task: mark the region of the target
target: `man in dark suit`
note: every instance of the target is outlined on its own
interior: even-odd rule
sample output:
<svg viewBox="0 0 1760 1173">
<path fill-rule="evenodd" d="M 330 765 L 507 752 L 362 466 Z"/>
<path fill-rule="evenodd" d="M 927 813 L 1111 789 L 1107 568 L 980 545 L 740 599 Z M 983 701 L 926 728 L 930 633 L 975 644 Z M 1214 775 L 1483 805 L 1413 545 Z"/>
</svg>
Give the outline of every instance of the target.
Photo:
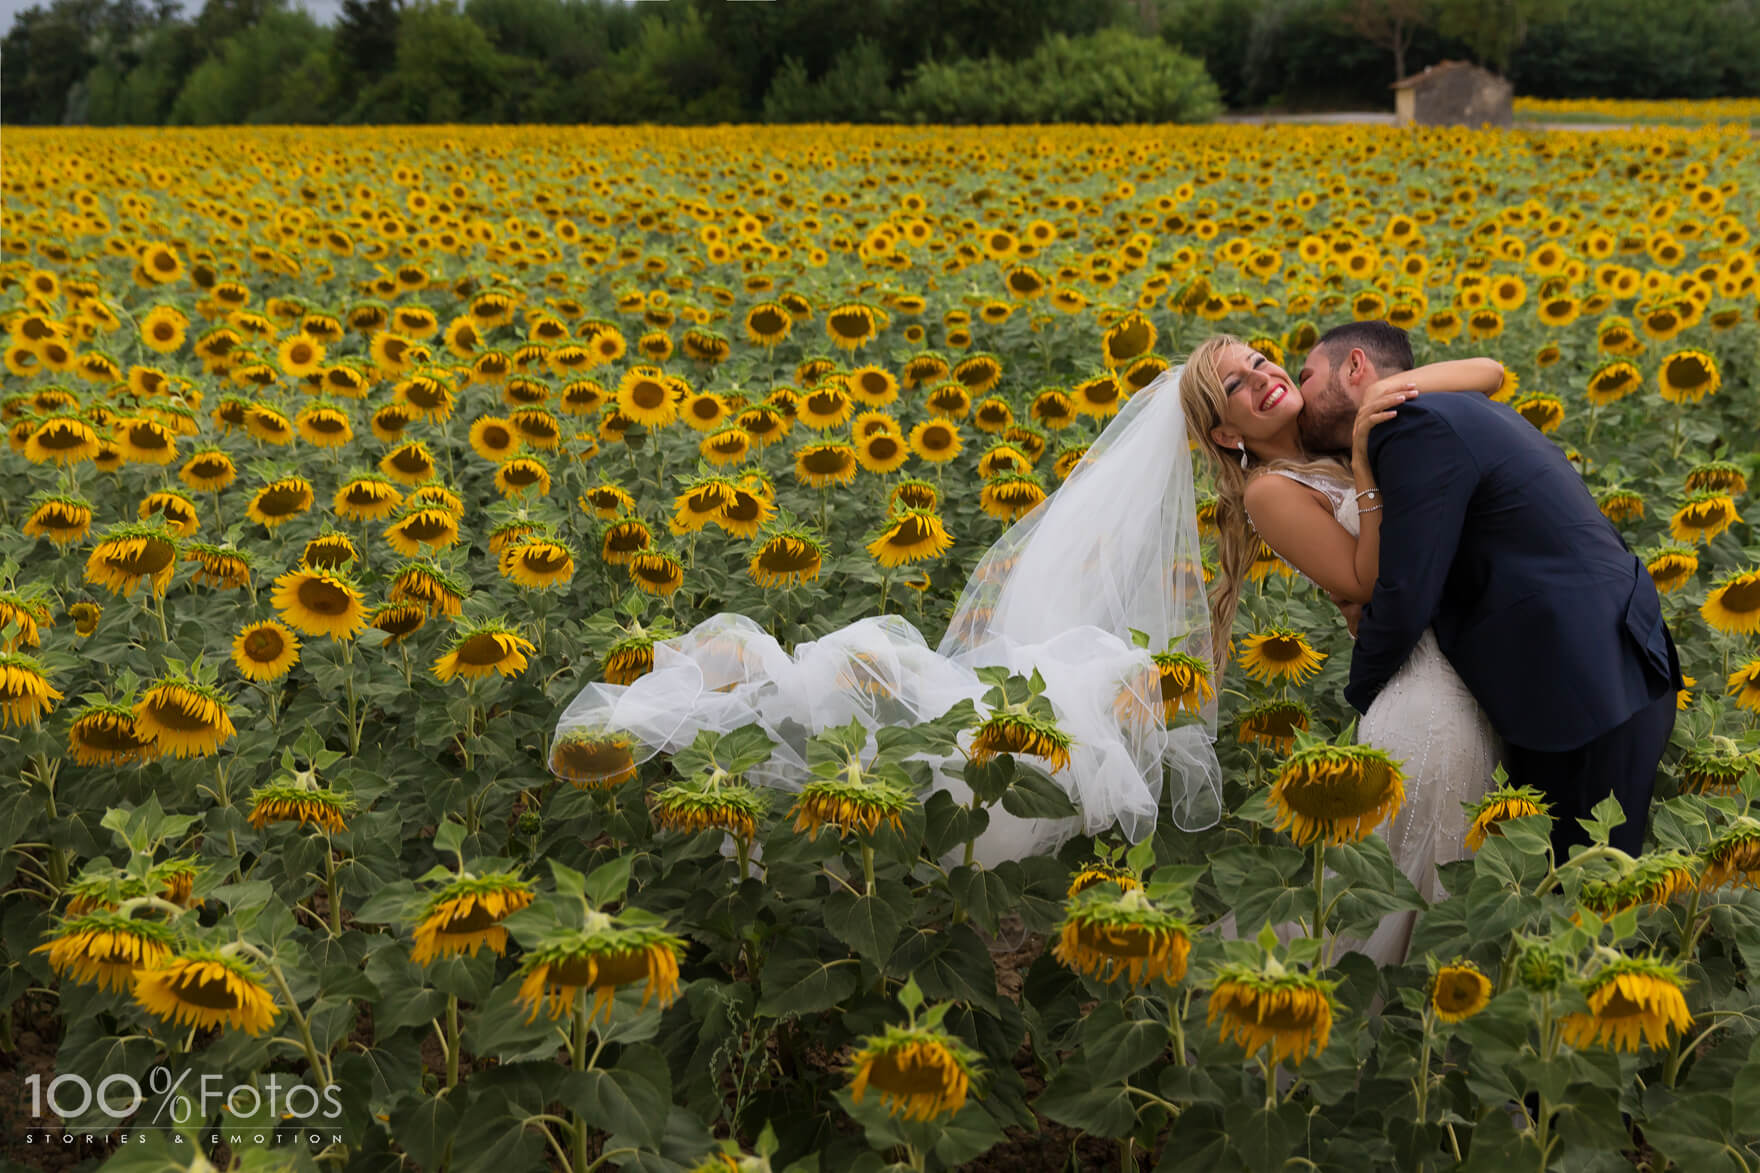
<svg viewBox="0 0 1760 1173">
<path fill-rule="evenodd" d="M 1346 698 L 1364 712 L 1429 629 L 1506 744 L 1503 763 L 1513 784 L 1534 786 L 1552 803 L 1554 847 L 1560 860 L 1588 837 L 1578 821 L 1611 792 L 1627 815 L 1610 842 L 1633 856 L 1642 849 L 1655 773 L 1675 720 L 1677 691 L 1684 686 L 1675 646 L 1663 620 L 1655 585 L 1559 449 L 1513 410 L 1479 395 L 1441 395 L 1414 398 L 1369 434 L 1368 451 L 1382 505 L 1379 575 L 1359 621 Z M 1347 448 L 1363 390 L 1380 377 L 1411 368 L 1413 358 L 1405 331 L 1384 322 L 1354 322 L 1330 331 L 1313 347 L 1299 377 L 1305 405 L 1300 419 L 1304 443 L 1311 451 Z"/>
</svg>

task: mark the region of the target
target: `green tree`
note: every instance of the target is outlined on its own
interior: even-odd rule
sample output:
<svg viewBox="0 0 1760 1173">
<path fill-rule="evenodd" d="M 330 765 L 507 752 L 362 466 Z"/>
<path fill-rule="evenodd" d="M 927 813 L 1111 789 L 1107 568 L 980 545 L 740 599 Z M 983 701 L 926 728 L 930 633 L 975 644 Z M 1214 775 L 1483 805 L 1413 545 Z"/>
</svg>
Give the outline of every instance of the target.
<svg viewBox="0 0 1760 1173">
<path fill-rule="evenodd" d="M 57 124 L 65 121 L 69 91 L 98 63 L 93 49 L 107 14 L 105 0 L 56 0 L 46 9 L 35 5 L 21 12 L 0 44 L 0 60 L 6 64 L 0 71 L 0 120 L 8 124 Z"/>
<path fill-rule="evenodd" d="M 1500 73 L 1508 74 L 1514 52 L 1523 42 L 1533 26 L 1562 16 L 1568 8 L 1568 0 L 1436 0 L 1437 26 L 1440 32 L 1463 43 L 1479 63 Z"/>
<path fill-rule="evenodd" d="M 776 76 L 764 101 L 764 120 L 771 122 L 795 122 L 816 121 L 864 123 L 889 120 L 893 115 L 889 65 L 879 44 L 863 38 L 834 58 L 822 77 L 809 83 L 804 64 L 797 58 L 788 58 Z"/>
<path fill-rule="evenodd" d="M 330 92 L 329 33 L 303 11 L 270 6 L 258 19 L 227 38 L 213 55 L 201 63 L 187 79 L 171 108 L 168 121 L 179 124 L 284 123 L 325 123 L 331 120 L 325 101 Z"/>
</svg>

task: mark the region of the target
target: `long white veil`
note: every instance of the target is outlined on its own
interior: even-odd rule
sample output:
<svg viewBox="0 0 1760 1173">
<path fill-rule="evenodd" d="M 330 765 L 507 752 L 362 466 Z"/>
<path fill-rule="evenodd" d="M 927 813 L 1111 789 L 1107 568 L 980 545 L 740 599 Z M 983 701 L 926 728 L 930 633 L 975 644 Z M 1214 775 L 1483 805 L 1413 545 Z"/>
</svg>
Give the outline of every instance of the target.
<svg viewBox="0 0 1760 1173">
<path fill-rule="evenodd" d="M 859 719 L 870 728 L 931 720 L 965 697 L 984 707 L 977 667 L 1002 665 L 1025 676 L 1038 669 L 1061 730 L 1072 738 L 1070 765 L 1049 774 L 1081 811 L 1075 819 L 1022 819 L 994 806 L 974 854 L 985 866 L 1054 850 L 1075 833 L 1099 834 L 1116 825 L 1134 842 L 1153 831 L 1166 778 L 1170 816 L 1181 829 L 1202 830 L 1221 818 L 1221 771 L 1215 755 L 1216 700 L 1176 726 L 1163 724 L 1160 679 L 1150 654 L 1175 648 L 1209 664 L 1212 644 L 1196 519 L 1196 497 L 1175 368 L 1130 397 L 1061 486 L 994 543 L 974 569 L 939 648 L 931 650 L 915 627 L 895 614 L 862 619 L 787 653 L 748 616 L 717 614 L 681 636 L 655 645 L 654 669 L 629 686 L 588 684 L 560 717 L 551 752 L 571 737 L 626 740 L 636 763 L 687 746 L 700 730 L 759 724 L 778 745 L 770 760 L 749 776 L 753 781 L 797 791 L 807 780 L 805 740 L 822 729 Z M 572 757 L 566 776 L 589 783 L 626 768 L 631 759 L 620 754 Z M 965 802 L 964 755 L 933 760 L 936 785 Z M 1132 628 L 1147 634 L 1148 648 L 1135 646 Z"/>
</svg>

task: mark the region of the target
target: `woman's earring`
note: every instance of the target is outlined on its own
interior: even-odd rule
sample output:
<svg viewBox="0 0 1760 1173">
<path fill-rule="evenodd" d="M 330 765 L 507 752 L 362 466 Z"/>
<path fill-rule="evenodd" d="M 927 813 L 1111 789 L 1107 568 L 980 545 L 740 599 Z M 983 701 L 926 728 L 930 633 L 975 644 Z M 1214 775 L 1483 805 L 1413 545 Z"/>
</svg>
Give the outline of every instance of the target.
<svg viewBox="0 0 1760 1173">
<path fill-rule="evenodd" d="M 1243 440 L 1237 441 L 1237 446 L 1240 450 L 1241 454 L 1241 466 L 1244 471 L 1248 468 L 1249 460 L 1249 456 Z"/>
</svg>

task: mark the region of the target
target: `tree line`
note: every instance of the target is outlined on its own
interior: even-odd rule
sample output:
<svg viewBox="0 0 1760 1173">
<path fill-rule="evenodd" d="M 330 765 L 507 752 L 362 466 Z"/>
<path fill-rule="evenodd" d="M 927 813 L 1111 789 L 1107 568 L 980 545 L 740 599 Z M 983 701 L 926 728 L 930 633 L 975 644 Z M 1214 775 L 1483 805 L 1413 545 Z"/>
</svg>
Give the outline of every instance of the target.
<svg viewBox="0 0 1760 1173">
<path fill-rule="evenodd" d="M 758 5 L 712 0 L 344 0 L 339 18 L 327 27 L 285 0 L 206 0 L 192 17 L 177 0 L 49 0 L 22 11 L 0 45 L 0 121 L 8 124 L 849 122 L 1180 121 L 1204 118 L 1227 106 L 1390 106 L 1387 86 L 1400 74 L 1447 57 L 1471 57 L 1508 73 L 1520 93 L 1546 97 L 1706 97 L 1760 93 L 1760 0 L 1083 0 L 782 0 Z"/>
</svg>

